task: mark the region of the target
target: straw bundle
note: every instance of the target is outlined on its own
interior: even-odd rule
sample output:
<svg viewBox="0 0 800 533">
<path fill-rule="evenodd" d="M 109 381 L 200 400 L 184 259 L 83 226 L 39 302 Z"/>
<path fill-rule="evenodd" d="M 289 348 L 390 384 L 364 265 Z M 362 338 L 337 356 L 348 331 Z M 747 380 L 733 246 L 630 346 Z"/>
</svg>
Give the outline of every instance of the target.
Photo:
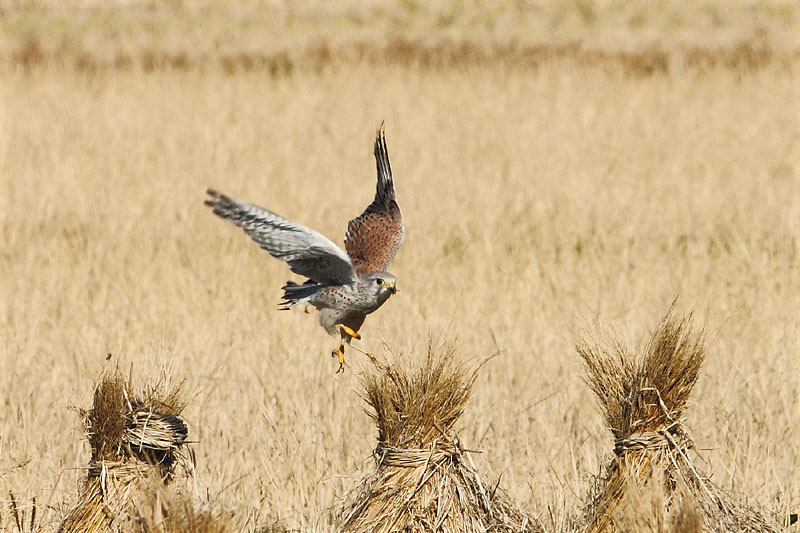
<svg viewBox="0 0 800 533">
<path fill-rule="evenodd" d="M 133 395 L 130 383 L 126 383 L 117 372 L 103 378 L 95 390 L 92 410 L 81 412 L 92 454 L 88 467 L 87 479 L 77 504 L 59 527 L 60 532 L 81 532 L 118 531 L 124 520 L 129 520 L 129 505 L 139 482 L 149 476 L 155 475 L 164 483 L 171 481 L 176 463 L 183 460 L 183 446 L 187 437 L 187 427 L 179 416 L 183 406 L 180 402 L 178 389 L 165 394 L 154 390 Z"/>
<path fill-rule="evenodd" d="M 366 400 L 374 412 L 371 416 L 377 424 L 379 442 L 374 452 L 375 468 L 347 493 L 337 512 L 337 524 L 341 532 L 361 532 L 540 531 L 527 516 L 511 504 L 506 494 L 498 485 L 488 486 L 480 479 L 469 454 L 453 433 L 453 426 L 462 414 L 465 404 L 469 398 L 476 374 L 467 372 L 453 360 L 452 350 L 439 354 L 430 349 L 422 366 L 411 371 L 398 365 L 389 367 L 373 359 L 377 372 L 365 376 Z"/>
<path fill-rule="evenodd" d="M 680 516 L 693 523 L 675 504 L 682 500 L 682 509 L 696 508 L 701 515 L 704 528 L 714 531 L 779 531 L 778 527 L 758 511 L 733 500 L 703 475 L 693 462 L 693 443 L 687 431 L 683 414 L 691 391 L 696 382 L 705 356 L 703 334 L 691 333 L 691 313 L 680 320 L 673 317 L 671 308 L 659 325 L 639 356 L 613 340 L 592 345 L 584 340 L 576 348 L 584 361 L 588 375 L 587 382 L 598 398 L 607 423 L 615 439 L 614 456 L 597 482 L 585 511 L 583 522 L 587 531 L 623 531 L 626 518 L 640 505 L 634 496 L 649 485 L 659 484 L 661 510 L 671 512 L 675 521 Z M 689 526 L 680 530 L 674 522 L 671 530 L 693 531 Z"/>
</svg>

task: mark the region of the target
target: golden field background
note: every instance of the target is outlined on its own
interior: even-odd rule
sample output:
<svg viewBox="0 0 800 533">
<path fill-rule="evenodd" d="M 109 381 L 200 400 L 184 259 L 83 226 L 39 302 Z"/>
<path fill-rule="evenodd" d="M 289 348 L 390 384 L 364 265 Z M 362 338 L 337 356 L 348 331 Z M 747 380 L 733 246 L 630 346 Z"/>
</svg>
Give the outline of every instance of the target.
<svg viewBox="0 0 800 533">
<path fill-rule="evenodd" d="M 2 112 L 0 264 L 3 310 L 0 316 L 0 530 L 12 530 L 8 492 L 27 510 L 35 497 L 42 528 L 51 532 L 75 499 L 89 453 L 74 406 L 87 407 L 100 372 L 118 366 L 142 381 L 166 374 L 185 382 L 189 403 L 185 412 L 197 456 L 200 497 L 232 513 L 245 532 L 272 526 L 329 531 L 332 507 L 371 463 L 376 433 L 360 396 L 359 373 L 369 367 L 365 357 L 351 349 L 347 373 L 334 376 L 337 365 L 328 355 L 335 343 L 303 310 L 276 311 L 287 269 L 201 205 L 208 186 L 277 211 L 340 242 L 348 219 L 360 213 L 374 195 L 373 133 L 383 119 L 408 240 L 391 267 L 401 291 L 366 321 L 358 347 L 386 357 L 414 357 L 426 352 L 429 339 L 456 342 L 460 356 L 474 363 L 498 352 L 482 369 L 459 434 L 481 468 L 527 510 L 557 523 L 576 510 L 613 444 L 586 385 L 572 344 L 584 327 L 601 321 L 631 343 L 645 338 L 677 295 L 679 312 L 694 309 L 709 334 L 709 356 L 687 416 L 698 447 L 716 484 L 780 514 L 800 508 L 800 137 L 796 9 L 790 4 L 710 4 L 682 12 L 676 3 L 507 4 L 493 25 L 483 22 L 488 7 L 469 4 L 316 5 L 292 9 L 255 1 L 234 9 L 216 2 L 132 3 L 107 11 L 90 2 L 2 4 Z M 698 48 L 715 57 L 744 57 L 756 60 L 686 63 Z M 224 44 L 204 50 L 205 34 Z M 527 46 L 546 51 L 531 62 Z M 440 14 L 461 5 L 452 20 Z"/>
</svg>

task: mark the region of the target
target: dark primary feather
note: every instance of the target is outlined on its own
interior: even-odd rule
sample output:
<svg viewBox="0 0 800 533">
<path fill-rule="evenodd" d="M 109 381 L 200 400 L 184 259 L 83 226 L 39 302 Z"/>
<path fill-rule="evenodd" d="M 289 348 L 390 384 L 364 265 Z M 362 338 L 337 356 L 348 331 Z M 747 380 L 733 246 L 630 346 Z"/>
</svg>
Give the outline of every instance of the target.
<svg viewBox="0 0 800 533">
<path fill-rule="evenodd" d="M 400 210 L 396 201 L 395 192 L 390 163 L 382 124 L 376 135 L 376 139 L 374 145 L 374 156 L 376 160 L 377 176 L 376 196 L 373 202 L 366 209 L 365 213 L 385 211 L 388 211 L 397 217 L 401 218 Z"/>
<path fill-rule="evenodd" d="M 352 284 L 356 282 L 355 270 L 347 255 L 331 241 L 317 232 L 291 221 L 263 208 L 231 198 L 212 189 L 208 189 L 207 194 L 211 197 L 204 202 L 213 209 L 214 214 L 239 226 L 257 243 L 274 257 L 288 263 L 292 271 L 318 283 L 329 284 Z"/>
<path fill-rule="evenodd" d="M 377 182 L 376 193 L 373 201 L 360 216 L 350 221 L 345 238 L 346 250 L 358 274 L 362 275 L 372 272 L 386 271 L 389 265 L 404 241 L 404 228 L 401 210 L 396 200 L 393 180 L 383 128 L 382 124 L 376 135 L 374 150 L 377 172 Z"/>
</svg>

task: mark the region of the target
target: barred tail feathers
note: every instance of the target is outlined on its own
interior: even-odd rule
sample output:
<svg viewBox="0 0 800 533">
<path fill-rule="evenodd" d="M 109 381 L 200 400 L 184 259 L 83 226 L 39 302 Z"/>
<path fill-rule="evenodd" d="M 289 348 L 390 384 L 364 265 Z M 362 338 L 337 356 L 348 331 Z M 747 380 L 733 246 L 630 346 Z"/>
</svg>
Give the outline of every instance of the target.
<svg viewBox="0 0 800 533">
<path fill-rule="evenodd" d="M 282 288 L 284 292 L 283 299 L 280 303 L 280 310 L 287 310 L 296 305 L 305 302 L 309 302 L 311 297 L 323 286 L 311 280 L 308 280 L 301 285 L 289 280 Z"/>
</svg>

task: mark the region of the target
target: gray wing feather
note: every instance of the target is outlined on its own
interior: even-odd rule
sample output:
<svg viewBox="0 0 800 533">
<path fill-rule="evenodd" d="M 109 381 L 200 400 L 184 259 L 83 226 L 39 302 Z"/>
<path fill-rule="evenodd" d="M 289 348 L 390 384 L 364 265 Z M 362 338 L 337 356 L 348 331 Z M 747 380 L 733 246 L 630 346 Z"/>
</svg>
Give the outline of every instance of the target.
<svg viewBox="0 0 800 533">
<path fill-rule="evenodd" d="M 319 283 L 346 285 L 356 283 L 357 279 L 354 267 L 345 252 L 326 237 L 315 231 L 289 220 L 261 207 L 234 199 L 209 188 L 206 193 L 211 197 L 204 202 L 213 209 L 214 214 L 239 226 L 257 243 L 272 256 L 288 263 L 291 271 Z"/>
</svg>

